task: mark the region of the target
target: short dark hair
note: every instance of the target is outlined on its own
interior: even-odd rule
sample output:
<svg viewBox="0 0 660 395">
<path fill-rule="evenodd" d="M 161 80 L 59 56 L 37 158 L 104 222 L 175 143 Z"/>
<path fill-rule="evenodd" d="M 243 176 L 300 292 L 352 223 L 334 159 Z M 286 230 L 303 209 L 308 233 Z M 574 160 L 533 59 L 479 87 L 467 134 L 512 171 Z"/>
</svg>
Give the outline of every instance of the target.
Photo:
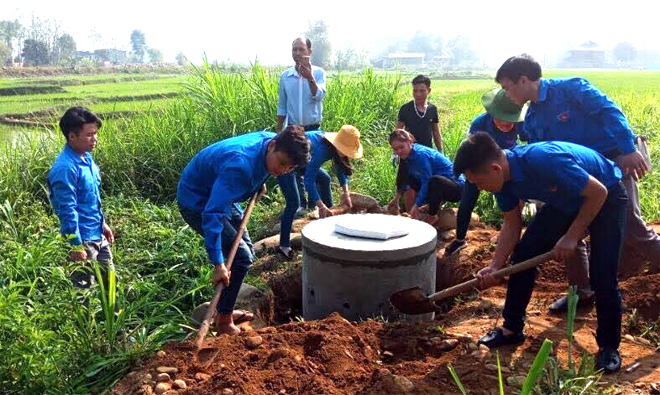
<svg viewBox="0 0 660 395">
<path fill-rule="evenodd" d="M 394 141 L 409 142 L 414 143 L 415 141 L 415 137 L 409 132 L 403 129 L 394 129 L 390 134 L 388 140 L 391 145 Z"/>
<path fill-rule="evenodd" d="M 68 142 L 68 133 L 73 133 L 78 134 L 82 129 L 84 124 L 93 123 L 99 128 L 103 125 L 98 116 L 85 107 L 78 106 L 69 108 L 60 119 L 59 124 L 61 130 Z"/>
<path fill-rule="evenodd" d="M 290 125 L 281 132 L 276 135 L 272 140 L 275 142 L 274 149 L 276 151 L 284 152 L 291 161 L 293 165 L 299 168 L 306 167 L 311 158 L 310 151 L 310 144 L 302 127 L 298 126 Z"/>
<path fill-rule="evenodd" d="M 502 79 L 509 79 L 516 84 L 522 76 L 526 76 L 530 81 L 538 81 L 542 76 L 542 70 L 540 64 L 528 54 L 524 53 L 518 56 L 513 56 L 506 60 L 498 70 L 495 79 L 496 82 L 501 83 Z"/>
<path fill-rule="evenodd" d="M 503 155 L 503 151 L 491 136 L 485 132 L 476 132 L 462 142 L 457 152 L 453 165 L 453 169 L 454 173 L 457 177 L 467 171 L 474 172 L 479 172 L 483 166 L 490 162 L 498 160 Z"/>
<path fill-rule="evenodd" d="M 296 41 L 300 39 L 304 39 L 305 45 L 306 43 L 307 50 L 311 50 L 312 48 L 312 44 L 311 40 L 307 37 L 303 36 L 297 38 L 292 41 L 292 46 L 294 45 Z"/>
<path fill-rule="evenodd" d="M 421 75 L 417 75 L 412 81 L 412 85 L 423 84 L 424 84 L 428 87 L 426 88 L 430 88 L 431 82 L 430 78 L 424 75 L 420 74 Z"/>
</svg>

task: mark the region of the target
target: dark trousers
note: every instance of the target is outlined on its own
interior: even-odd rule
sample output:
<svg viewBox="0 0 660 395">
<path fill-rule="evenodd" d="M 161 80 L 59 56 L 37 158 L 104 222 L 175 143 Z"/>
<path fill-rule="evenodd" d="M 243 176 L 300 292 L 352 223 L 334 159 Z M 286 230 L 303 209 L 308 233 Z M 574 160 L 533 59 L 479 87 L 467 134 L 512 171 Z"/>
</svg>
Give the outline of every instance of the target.
<svg viewBox="0 0 660 395">
<path fill-rule="evenodd" d="M 310 209 L 314 208 L 314 202 L 308 202 L 304 184 L 304 179 L 305 169 L 299 168 L 295 170 L 295 177 L 297 188 L 298 193 L 299 191 L 299 206 Z M 304 126 L 304 131 L 313 131 L 320 130 L 320 124 L 318 123 Z"/>
<path fill-rule="evenodd" d="M 302 191 L 295 172 L 290 172 L 277 177 L 278 184 L 285 198 L 286 205 L 281 217 L 280 236 L 280 246 L 285 247 L 290 247 L 290 234 L 296 211 L 301 206 L 305 191 L 303 187 Z M 316 183 L 321 199 L 327 207 L 333 207 L 331 188 L 331 176 L 323 169 L 319 169 L 316 178 Z M 312 207 L 314 207 L 314 202 L 310 202 Z"/>
<path fill-rule="evenodd" d="M 480 192 L 476 185 L 466 181 L 464 185 L 457 214 L 457 222 L 456 239 L 461 240 L 465 239 L 469 226 L 471 218 L 471 215 L 477 203 Z"/>
<path fill-rule="evenodd" d="M 624 187 L 619 183 L 608 189 L 608 196 L 603 206 L 588 228 L 591 240 L 590 271 L 590 281 L 592 289 L 595 293 L 598 324 L 597 335 L 597 342 L 600 347 L 609 347 L 618 348 L 621 334 L 621 296 L 618 285 L 617 270 L 621 255 L 626 212 L 627 196 Z M 511 264 L 516 264 L 551 250 L 557 242 L 568 230 L 577 214 L 569 215 L 549 205 L 543 205 L 533 218 L 511 256 Z M 524 325 L 525 311 L 531 297 L 536 275 L 536 267 L 510 276 L 507 290 L 507 294 L 503 313 L 504 327 L 514 332 L 522 332 Z"/>
<path fill-rule="evenodd" d="M 231 273 L 229 286 L 224 289 L 221 295 L 217 308 L 218 313 L 229 314 L 233 312 L 234 306 L 243 281 L 254 259 L 254 249 L 247 230 L 247 228 L 244 232 L 233 262 L 231 268 Z M 235 203 L 231 208 L 231 217 L 223 219 L 223 228 L 221 236 L 222 251 L 226 260 L 228 256 L 240 226 L 243 215 Z M 187 224 L 204 238 L 204 232 L 202 226 L 202 214 L 179 206 L 180 213 Z"/>
<path fill-rule="evenodd" d="M 452 179 L 443 176 L 435 175 L 429 179 L 427 194 L 429 205 L 429 215 L 435 215 L 438 213 L 440 205 L 445 202 L 458 202 L 461 198 L 462 190 L 462 186 Z"/>
</svg>

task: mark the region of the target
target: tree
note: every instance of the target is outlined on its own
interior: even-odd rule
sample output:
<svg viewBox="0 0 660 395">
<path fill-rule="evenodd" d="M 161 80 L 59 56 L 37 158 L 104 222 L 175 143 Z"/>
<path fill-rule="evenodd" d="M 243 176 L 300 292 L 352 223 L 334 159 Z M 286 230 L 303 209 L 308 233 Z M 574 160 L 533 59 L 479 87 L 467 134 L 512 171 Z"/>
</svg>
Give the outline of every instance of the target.
<svg viewBox="0 0 660 395">
<path fill-rule="evenodd" d="M 309 23 L 308 29 L 304 34 L 312 43 L 312 52 L 311 63 L 326 68 L 330 67 L 332 60 L 332 47 L 328 35 L 328 25 L 322 20 L 317 20 Z"/>
<path fill-rule="evenodd" d="M 471 44 L 469 38 L 465 36 L 456 36 L 447 42 L 447 50 L 451 55 L 449 63 L 455 66 L 470 65 L 477 60 L 477 53 L 471 48 Z"/>
<path fill-rule="evenodd" d="M 351 48 L 343 50 L 338 50 L 335 55 L 335 68 L 339 70 L 353 70 L 362 68 L 367 65 L 367 57 L 365 52 L 359 52 Z"/>
<path fill-rule="evenodd" d="M 147 47 L 146 49 L 149 59 L 149 63 L 162 63 L 163 59 L 163 54 L 161 50 L 155 48 Z"/>
<path fill-rule="evenodd" d="M 14 21 L 4 20 L 0 22 L 0 41 L 5 43 L 10 49 L 13 49 L 12 41 L 18 37 L 20 33 L 23 28 L 21 24 L 16 20 Z"/>
<path fill-rule="evenodd" d="M 433 43 L 433 34 L 426 32 L 418 30 L 411 39 L 408 43 L 408 52 L 417 53 L 423 53 L 429 55 L 434 52 Z"/>
<path fill-rule="evenodd" d="M 613 50 L 613 54 L 616 60 L 623 63 L 627 63 L 634 60 L 636 56 L 636 50 L 633 44 L 629 42 L 625 41 L 624 42 L 620 42 L 615 46 Z"/>
<path fill-rule="evenodd" d="M 49 50 L 48 46 L 45 42 L 32 39 L 26 39 L 24 42 L 22 55 L 26 65 L 29 66 L 38 66 L 47 65 L 49 62 Z"/>
<path fill-rule="evenodd" d="M 11 47 L 4 42 L 0 40 L 0 66 L 11 62 L 12 55 L 12 51 Z"/>
<path fill-rule="evenodd" d="M 77 47 L 76 43 L 72 36 L 65 33 L 56 40 L 55 45 L 53 49 L 53 55 L 55 64 L 63 64 L 68 65 L 72 64 L 75 59 L 75 55 Z"/>
<path fill-rule="evenodd" d="M 181 66 L 185 66 L 188 62 L 188 61 L 185 55 L 181 50 L 176 56 L 176 60 L 178 65 Z"/>
<path fill-rule="evenodd" d="M 146 38 L 145 34 L 141 31 L 136 29 L 131 34 L 130 38 L 133 51 L 136 57 L 138 62 L 142 63 L 144 62 L 144 58 L 146 46 Z"/>
</svg>

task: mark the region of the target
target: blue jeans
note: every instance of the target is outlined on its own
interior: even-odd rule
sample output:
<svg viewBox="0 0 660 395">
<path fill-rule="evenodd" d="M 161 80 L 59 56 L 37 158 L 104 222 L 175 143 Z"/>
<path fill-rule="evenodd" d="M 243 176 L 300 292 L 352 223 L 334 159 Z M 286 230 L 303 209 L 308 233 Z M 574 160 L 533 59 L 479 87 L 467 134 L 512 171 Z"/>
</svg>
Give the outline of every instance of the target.
<svg viewBox="0 0 660 395">
<path fill-rule="evenodd" d="M 460 240 L 464 240 L 466 236 L 471 218 L 471 215 L 477 203 L 480 192 L 476 185 L 466 181 L 464 185 L 458 210 L 457 215 L 457 224 L 456 239 Z"/>
<path fill-rule="evenodd" d="M 231 273 L 229 286 L 224 289 L 221 295 L 217 308 L 217 312 L 225 314 L 229 314 L 233 312 L 235 303 L 243 281 L 254 259 L 254 250 L 247 228 L 244 232 L 233 262 L 231 268 Z M 231 217 L 223 220 L 223 229 L 221 235 L 222 251 L 226 259 L 229 254 L 242 220 L 243 214 L 236 202 L 231 206 Z M 180 213 L 187 224 L 200 235 L 204 238 L 204 232 L 202 226 L 202 217 L 201 213 L 186 209 L 179 206 Z"/>
<path fill-rule="evenodd" d="M 286 205 L 281 217 L 280 247 L 290 247 L 290 236 L 292 225 L 296 212 L 300 206 L 300 198 L 301 198 L 297 184 L 296 175 L 295 171 L 278 176 L 277 179 L 279 185 L 285 198 Z M 324 169 L 320 169 L 317 173 L 316 183 L 321 199 L 328 208 L 333 206 L 331 189 L 330 185 L 331 177 Z M 309 202 L 312 208 L 315 202 Z"/>
<path fill-rule="evenodd" d="M 619 183 L 609 189 L 607 198 L 601 209 L 589 226 L 591 243 L 590 268 L 590 284 L 595 294 L 598 325 L 596 337 L 599 346 L 618 348 L 621 334 L 621 297 L 617 277 L 617 269 L 621 256 L 627 204 L 627 196 L 624 187 Z M 571 225 L 577 214 L 569 215 L 549 205 L 545 205 L 538 210 L 521 239 L 516 246 L 511 258 L 511 264 L 516 264 L 551 250 L 559 239 L 564 235 Z M 510 276 L 503 313 L 504 327 L 516 333 L 523 331 L 526 308 L 531 297 L 536 275 L 536 267 Z"/>
</svg>

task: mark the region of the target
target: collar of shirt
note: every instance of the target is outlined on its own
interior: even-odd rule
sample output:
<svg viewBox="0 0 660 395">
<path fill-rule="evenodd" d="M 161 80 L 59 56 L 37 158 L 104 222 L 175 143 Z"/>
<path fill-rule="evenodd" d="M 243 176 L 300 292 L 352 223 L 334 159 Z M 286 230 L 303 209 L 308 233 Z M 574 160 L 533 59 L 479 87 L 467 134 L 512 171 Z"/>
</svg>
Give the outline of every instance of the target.
<svg viewBox="0 0 660 395">
<path fill-rule="evenodd" d="M 300 76 L 295 67 L 294 65 L 287 70 L 287 76 L 293 76 L 300 77 Z"/>
<path fill-rule="evenodd" d="M 510 181 L 517 182 L 521 182 L 525 180 L 525 178 L 519 156 L 514 153 L 513 151 L 509 150 L 504 150 L 509 164 L 509 169 L 511 178 Z"/>
<path fill-rule="evenodd" d="M 542 102 L 546 100 L 548 91 L 548 82 L 546 79 L 542 78 L 540 80 L 538 93 L 537 102 Z"/>
<path fill-rule="evenodd" d="M 65 144 L 65 146 L 64 150 L 69 157 L 76 163 L 85 165 L 89 164 L 89 162 L 91 158 L 91 153 L 87 152 L 82 155 L 82 156 L 79 154 L 74 150 L 67 144 Z"/>
</svg>

